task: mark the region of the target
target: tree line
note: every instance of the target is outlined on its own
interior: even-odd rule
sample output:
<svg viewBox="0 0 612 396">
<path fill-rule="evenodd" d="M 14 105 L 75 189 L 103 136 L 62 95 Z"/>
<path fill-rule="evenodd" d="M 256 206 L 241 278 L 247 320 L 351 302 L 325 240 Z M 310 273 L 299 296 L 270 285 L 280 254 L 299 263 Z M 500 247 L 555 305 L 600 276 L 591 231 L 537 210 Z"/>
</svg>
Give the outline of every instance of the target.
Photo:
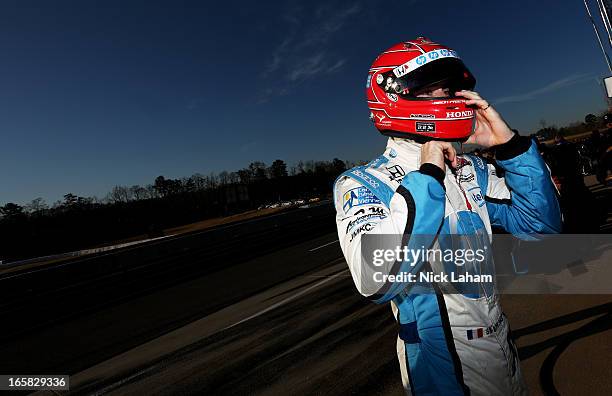
<svg viewBox="0 0 612 396">
<path fill-rule="evenodd" d="M 585 116 L 584 122 L 577 121 L 561 127 L 554 125 L 548 125 L 547 121 L 543 119 L 539 121 L 540 128 L 535 133 L 536 136 L 545 140 L 552 139 L 558 135 L 565 136 L 597 130 L 608 127 L 612 122 L 612 114 L 603 111 L 602 113 L 597 115 L 590 113 Z"/>
<path fill-rule="evenodd" d="M 152 237 L 161 236 L 164 229 L 221 216 L 226 216 L 258 208 L 267 204 L 291 200 L 325 196 L 331 193 L 333 181 L 341 173 L 354 165 L 336 158 L 331 161 L 302 161 L 289 168 L 283 160 L 276 160 L 269 166 L 262 162 L 253 162 L 247 167 L 234 172 L 211 173 L 207 175 L 197 173 L 189 177 L 173 179 L 159 176 L 149 185 L 116 186 L 103 198 L 78 196 L 72 193 L 65 194 L 63 199 L 49 205 L 40 197 L 24 205 L 8 203 L 0 207 L 0 260 L 9 261 L 58 253 L 101 245 L 124 239 L 143 236 Z"/>
</svg>

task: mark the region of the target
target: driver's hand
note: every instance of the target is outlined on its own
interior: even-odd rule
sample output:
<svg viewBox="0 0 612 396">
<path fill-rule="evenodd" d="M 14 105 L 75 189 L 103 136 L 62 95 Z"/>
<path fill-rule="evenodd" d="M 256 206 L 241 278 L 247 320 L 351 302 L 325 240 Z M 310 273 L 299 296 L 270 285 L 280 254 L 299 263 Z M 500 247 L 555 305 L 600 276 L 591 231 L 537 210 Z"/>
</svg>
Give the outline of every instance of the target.
<svg viewBox="0 0 612 396">
<path fill-rule="evenodd" d="M 457 156 L 455 148 L 453 147 L 451 143 L 442 141 L 430 141 L 421 145 L 421 153 L 420 164 L 429 163 L 435 165 L 444 171 L 446 170 L 445 159 L 448 160 L 454 169 L 457 165 Z"/>
<path fill-rule="evenodd" d="M 508 126 L 497 111 L 485 100 L 476 92 L 463 90 L 456 93 L 456 95 L 468 99 L 466 102 L 467 105 L 473 105 L 476 109 L 476 124 L 474 133 L 468 139 L 465 143 L 472 144 L 477 144 L 487 148 L 505 143 L 513 137 L 514 133 Z"/>
</svg>

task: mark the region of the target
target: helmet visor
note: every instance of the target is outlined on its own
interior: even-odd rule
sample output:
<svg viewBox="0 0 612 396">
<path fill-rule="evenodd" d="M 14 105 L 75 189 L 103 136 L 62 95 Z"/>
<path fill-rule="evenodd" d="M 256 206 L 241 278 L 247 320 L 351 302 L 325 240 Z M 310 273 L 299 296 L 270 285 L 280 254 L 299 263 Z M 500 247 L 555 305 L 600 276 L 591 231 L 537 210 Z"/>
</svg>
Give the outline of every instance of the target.
<svg viewBox="0 0 612 396">
<path fill-rule="evenodd" d="M 459 58 L 445 58 L 424 65 L 402 77 L 396 78 L 392 71 L 387 72 L 383 74 L 384 79 L 381 85 L 385 91 L 398 94 L 405 99 L 416 99 L 418 95 L 423 94 L 437 88 L 448 88 L 452 97 L 456 91 L 467 89 L 470 90 L 474 88 L 476 81 L 471 73 Z"/>
</svg>

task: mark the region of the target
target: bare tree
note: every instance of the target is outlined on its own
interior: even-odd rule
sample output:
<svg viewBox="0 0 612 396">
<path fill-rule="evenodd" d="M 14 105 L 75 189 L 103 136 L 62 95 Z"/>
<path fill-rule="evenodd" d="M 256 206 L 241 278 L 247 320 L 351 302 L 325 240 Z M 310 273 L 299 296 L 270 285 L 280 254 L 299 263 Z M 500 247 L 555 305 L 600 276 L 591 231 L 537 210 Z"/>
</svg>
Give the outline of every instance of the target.
<svg viewBox="0 0 612 396">
<path fill-rule="evenodd" d="M 299 161 L 297 165 L 296 166 L 296 174 L 302 174 L 306 172 L 305 167 L 305 165 L 303 161 Z"/>
<path fill-rule="evenodd" d="M 138 200 L 140 200 L 147 199 L 149 194 L 148 193 L 147 189 L 139 185 L 133 185 L 133 186 L 129 188 L 129 193 L 133 199 Z"/>
<path fill-rule="evenodd" d="M 539 122 L 539 124 L 541 127 L 541 129 L 545 129 L 547 127 L 547 123 L 545 119 L 541 119 Z"/>
<path fill-rule="evenodd" d="M 154 185 L 150 184 L 148 184 L 145 188 L 147 192 L 147 194 L 149 198 L 159 198 L 160 196 L 157 191 Z"/>
<path fill-rule="evenodd" d="M 130 200 L 131 196 L 130 190 L 128 187 L 124 186 L 114 186 L 110 194 L 110 198 L 112 202 L 127 202 Z"/>
<path fill-rule="evenodd" d="M 303 164 L 303 172 L 308 173 L 314 173 L 315 169 L 315 162 L 311 160 L 307 161 Z"/>
<path fill-rule="evenodd" d="M 217 187 L 220 183 L 220 176 L 215 175 L 213 172 L 211 172 L 207 179 L 207 188 L 212 189 Z"/>
<path fill-rule="evenodd" d="M 166 196 L 170 193 L 168 181 L 166 180 L 164 176 L 158 176 L 155 180 L 153 186 L 156 192 L 159 197 L 164 197 Z"/>
<path fill-rule="evenodd" d="M 252 181 L 252 175 L 249 169 L 242 169 L 235 172 L 238 174 L 240 181 L 240 183 L 245 184 L 250 184 Z"/>
<path fill-rule="evenodd" d="M 48 205 L 46 203 L 44 199 L 39 197 L 33 200 L 29 203 L 24 206 L 25 212 L 29 214 L 32 214 L 38 212 L 43 211 L 48 209 Z"/>
<path fill-rule="evenodd" d="M 94 196 L 89 199 L 91 199 L 91 203 L 95 205 L 99 205 L 104 203 L 104 200 L 96 196 Z"/>
<path fill-rule="evenodd" d="M 196 191 L 195 183 L 193 179 L 190 177 L 184 177 L 180 179 L 180 189 L 179 189 L 181 193 L 187 192 L 191 192 Z"/>
<path fill-rule="evenodd" d="M 256 182 L 258 182 L 267 178 L 267 171 L 265 163 L 259 161 L 255 161 L 250 164 L 248 168 L 251 177 L 251 181 Z"/>
<path fill-rule="evenodd" d="M 331 167 L 334 174 L 339 175 L 343 172 L 347 170 L 346 163 L 338 158 L 335 158 L 332 160 Z"/>
<path fill-rule="evenodd" d="M 222 171 L 218 176 L 219 185 L 222 186 L 224 186 L 228 184 L 229 180 L 229 173 L 226 171 Z"/>
<path fill-rule="evenodd" d="M 195 190 L 199 191 L 200 190 L 204 190 L 206 187 L 206 181 L 205 176 L 199 173 L 194 173 L 191 177 Z"/>
<path fill-rule="evenodd" d="M 237 172 L 231 172 L 229 175 L 228 179 L 229 183 L 234 184 L 236 184 L 240 182 L 240 178 Z"/>
</svg>

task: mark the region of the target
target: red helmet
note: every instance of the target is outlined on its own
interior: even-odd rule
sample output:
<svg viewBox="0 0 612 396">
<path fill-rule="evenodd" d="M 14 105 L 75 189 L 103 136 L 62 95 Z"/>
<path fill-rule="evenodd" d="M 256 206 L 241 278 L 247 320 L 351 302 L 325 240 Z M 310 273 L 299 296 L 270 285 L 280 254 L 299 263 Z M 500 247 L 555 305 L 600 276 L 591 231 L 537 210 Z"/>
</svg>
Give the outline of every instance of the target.
<svg viewBox="0 0 612 396">
<path fill-rule="evenodd" d="M 466 99 L 454 97 L 454 92 L 465 89 L 472 90 L 475 85 L 475 79 L 454 51 L 447 47 L 433 42 L 423 37 L 414 40 L 400 43 L 388 49 L 378 56 L 371 67 L 368 75 L 366 92 L 371 119 L 379 131 L 385 135 L 410 138 L 419 135 L 445 140 L 458 140 L 467 138 L 473 131 L 475 116 L 474 110 L 465 104 Z M 451 97 L 417 97 L 422 93 L 437 88 L 449 88 Z"/>
</svg>

